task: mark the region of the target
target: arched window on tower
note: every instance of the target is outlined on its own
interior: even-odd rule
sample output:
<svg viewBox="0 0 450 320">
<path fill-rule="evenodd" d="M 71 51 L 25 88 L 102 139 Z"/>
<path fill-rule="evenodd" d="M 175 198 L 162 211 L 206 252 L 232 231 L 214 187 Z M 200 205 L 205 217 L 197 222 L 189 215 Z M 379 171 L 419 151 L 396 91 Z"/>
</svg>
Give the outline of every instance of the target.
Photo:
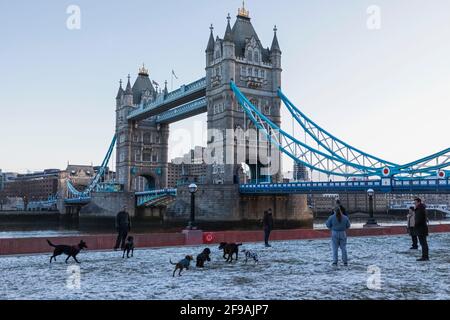
<svg viewBox="0 0 450 320">
<path fill-rule="evenodd" d="M 145 133 L 143 136 L 143 143 L 147 145 L 148 145 L 152 143 L 151 138 L 152 138 L 150 133 Z"/>
<path fill-rule="evenodd" d="M 247 57 L 250 62 L 253 60 L 253 51 L 249 49 L 248 50 Z"/>
<path fill-rule="evenodd" d="M 255 50 L 254 55 L 254 62 L 259 63 L 259 52 Z"/>
<path fill-rule="evenodd" d="M 247 71 L 246 73 L 247 70 L 246 67 L 241 67 L 241 75 L 245 77 L 247 75 Z"/>
</svg>

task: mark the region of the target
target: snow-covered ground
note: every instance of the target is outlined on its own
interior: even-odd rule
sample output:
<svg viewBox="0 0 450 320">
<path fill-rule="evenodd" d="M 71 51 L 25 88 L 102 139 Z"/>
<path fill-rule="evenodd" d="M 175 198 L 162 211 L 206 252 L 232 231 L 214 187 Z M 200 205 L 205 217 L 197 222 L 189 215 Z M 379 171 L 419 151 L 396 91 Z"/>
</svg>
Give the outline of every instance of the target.
<svg viewBox="0 0 450 320">
<path fill-rule="evenodd" d="M 136 250 L 134 258 L 122 259 L 120 252 L 94 252 L 84 251 L 79 255 L 81 276 L 79 290 L 71 269 L 76 267 L 73 262 L 67 265 L 61 255 L 56 263 L 49 264 L 49 255 L 18 256 L 0 257 L 0 299 L 450 299 L 450 234 L 434 234 L 429 237 L 431 258 L 429 263 L 415 262 L 421 251 L 409 251 L 410 241 L 407 236 L 387 237 L 349 238 L 348 251 L 351 260 L 348 267 L 332 267 L 329 240 L 290 241 L 272 242 L 273 247 L 266 249 L 260 244 L 244 244 L 242 248 L 258 251 L 260 263 L 256 265 L 250 262 L 245 266 L 242 254 L 238 262 L 230 264 L 225 262 L 216 246 L 212 246 L 212 259 L 202 271 L 194 266 L 180 277 L 172 277 L 173 266 L 169 264 L 169 259 L 178 260 L 189 254 L 196 256 L 203 247 L 180 247 Z M 377 274 L 372 273 L 379 268 L 381 282 L 379 290 L 367 288 L 368 279 L 377 279 Z M 66 287 L 69 278 L 75 284 L 75 288 Z"/>
</svg>

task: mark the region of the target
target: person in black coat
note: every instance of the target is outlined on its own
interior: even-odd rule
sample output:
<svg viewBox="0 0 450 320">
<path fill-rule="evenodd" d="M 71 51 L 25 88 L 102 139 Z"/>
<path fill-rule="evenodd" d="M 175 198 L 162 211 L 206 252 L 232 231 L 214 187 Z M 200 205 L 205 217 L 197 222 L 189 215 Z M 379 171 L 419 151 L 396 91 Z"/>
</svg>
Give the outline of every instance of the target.
<svg viewBox="0 0 450 320">
<path fill-rule="evenodd" d="M 422 257 L 417 261 L 429 261 L 429 250 L 427 241 L 428 231 L 426 207 L 425 206 L 420 198 L 414 198 L 415 208 L 415 212 L 414 221 L 415 219 L 414 231 L 418 238 L 422 249 Z"/>
<path fill-rule="evenodd" d="M 264 227 L 264 242 L 267 248 L 272 246 L 269 243 L 269 239 L 270 233 L 273 229 L 273 224 L 272 209 L 268 209 L 270 210 L 264 211 L 263 225 Z"/>
<path fill-rule="evenodd" d="M 131 222 L 130 217 L 127 211 L 127 207 L 125 204 L 122 208 L 122 210 L 116 216 L 115 226 L 118 233 L 118 234 L 114 250 L 116 250 L 120 247 L 122 250 L 125 246 L 126 238 L 128 234 L 129 231 L 131 231 Z"/>
</svg>

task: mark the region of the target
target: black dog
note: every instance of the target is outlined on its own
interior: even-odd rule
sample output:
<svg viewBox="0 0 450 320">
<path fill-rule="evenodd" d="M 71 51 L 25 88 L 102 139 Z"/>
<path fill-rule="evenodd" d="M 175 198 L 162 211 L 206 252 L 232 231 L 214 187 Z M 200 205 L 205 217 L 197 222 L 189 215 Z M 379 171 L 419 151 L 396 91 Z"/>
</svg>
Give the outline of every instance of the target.
<svg viewBox="0 0 450 320">
<path fill-rule="evenodd" d="M 210 257 L 209 256 L 211 252 L 209 248 L 205 248 L 202 252 L 202 253 L 197 256 L 196 265 L 196 267 L 203 268 L 204 266 L 205 261 L 211 261 Z"/>
<path fill-rule="evenodd" d="M 188 270 L 189 270 L 190 261 L 194 260 L 193 259 L 193 257 L 189 255 L 188 255 L 183 259 L 181 260 L 177 263 L 173 263 L 170 259 L 170 263 L 173 265 L 175 265 L 175 269 L 173 272 L 173 277 L 175 276 L 175 272 L 179 269 L 179 276 L 181 276 L 181 272 L 184 268 Z"/>
<path fill-rule="evenodd" d="M 219 248 L 221 250 L 223 250 L 224 254 L 223 253 L 223 258 L 226 259 L 226 262 L 230 262 L 230 264 L 233 260 L 233 254 L 237 255 L 236 256 L 236 260 L 238 260 L 238 256 L 239 248 L 242 244 L 243 243 L 238 244 L 234 243 L 231 243 L 221 242 Z M 225 256 L 228 255 L 228 257 Z"/>
<path fill-rule="evenodd" d="M 134 238 L 132 236 L 128 236 L 127 241 L 125 244 L 123 251 L 123 259 L 125 256 L 125 251 L 128 259 L 130 257 L 129 254 L 131 251 L 131 257 L 133 257 L 134 251 Z"/>
<path fill-rule="evenodd" d="M 66 260 L 65 259 L 66 264 L 71 256 L 77 263 L 81 263 L 76 259 L 77 254 L 84 248 L 88 248 L 86 244 L 82 239 L 79 244 L 75 246 L 63 245 L 56 245 L 52 244 L 49 240 L 47 240 L 48 244 L 53 247 L 55 248 L 53 254 L 50 259 L 50 264 L 54 258 L 56 262 L 56 257 L 64 253 L 68 256 Z"/>
</svg>

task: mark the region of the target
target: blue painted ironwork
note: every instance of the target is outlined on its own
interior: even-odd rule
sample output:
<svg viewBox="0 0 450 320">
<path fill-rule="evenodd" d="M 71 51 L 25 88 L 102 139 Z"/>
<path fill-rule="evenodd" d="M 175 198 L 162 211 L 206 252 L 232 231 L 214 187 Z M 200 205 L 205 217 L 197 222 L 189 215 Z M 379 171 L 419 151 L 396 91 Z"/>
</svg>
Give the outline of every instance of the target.
<svg viewBox="0 0 450 320">
<path fill-rule="evenodd" d="M 309 118 L 290 101 L 283 93 L 280 88 L 277 93 L 295 120 L 309 136 L 313 138 L 317 143 L 331 154 L 341 159 L 351 162 L 356 162 L 360 165 L 365 166 L 369 169 L 375 168 L 380 172 L 387 167 L 390 169 L 392 176 L 400 175 L 405 175 L 409 177 L 416 175 L 422 175 L 423 178 L 428 178 L 435 175 L 434 171 L 442 169 L 450 166 L 450 148 L 404 165 L 401 165 L 381 159 L 353 147 L 334 136 L 322 128 Z"/>
<path fill-rule="evenodd" d="M 51 210 L 56 209 L 56 207 L 58 199 L 57 195 L 53 195 L 55 196 L 49 196 L 47 200 L 35 201 L 28 202 L 27 207 L 28 210 Z"/>
<path fill-rule="evenodd" d="M 305 132 L 317 142 L 317 143 L 331 154 L 345 161 L 352 162 L 350 163 L 356 162 L 360 165 L 369 169 L 376 169 L 380 170 L 386 167 L 394 167 L 398 166 L 397 164 L 384 160 L 369 154 L 351 146 L 348 144 L 337 138 L 322 128 L 309 118 L 294 105 L 283 93 L 279 88 L 278 93 L 280 98 L 298 124 L 302 127 Z"/>
<path fill-rule="evenodd" d="M 116 135 L 114 135 L 113 139 L 106 154 L 102 163 L 99 169 L 93 179 L 87 187 L 82 191 L 77 190 L 72 184 L 69 180 L 67 181 L 68 195 L 68 199 L 84 199 L 89 198 L 91 193 L 97 186 L 104 175 L 106 171 L 107 165 L 110 159 L 116 143 Z"/>
<path fill-rule="evenodd" d="M 142 103 L 137 110 L 132 111 L 127 118 L 129 120 L 134 120 L 140 117 L 147 115 L 151 115 L 151 111 L 155 110 L 164 105 L 170 104 L 182 99 L 183 98 L 205 90 L 206 90 L 206 77 L 185 85 L 181 86 L 180 88 L 169 93 L 165 95 L 160 93 L 155 100 L 149 103 Z"/>
<path fill-rule="evenodd" d="M 181 120 L 203 113 L 207 111 L 207 102 L 205 97 L 193 101 L 181 106 L 162 113 L 156 117 L 156 123 L 170 123 Z"/>
<path fill-rule="evenodd" d="M 103 183 L 98 183 L 95 189 L 95 192 L 104 193 L 108 193 L 119 192 L 123 191 L 123 185 L 118 183 L 112 182 L 105 182 Z"/>
<path fill-rule="evenodd" d="M 265 135 L 268 140 L 278 147 L 280 151 L 284 153 L 296 162 L 300 163 L 309 168 L 326 174 L 330 176 L 351 177 L 366 177 L 379 175 L 377 169 L 369 170 L 365 167 L 346 161 L 313 148 L 297 139 L 280 128 L 256 108 L 245 96 L 238 88 L 234 82 L 231 82 L 231 88 L 238 100 L 244 111 L 255 126 Z"/>
<path fill-rule="evenodd" d="M 176 189 L 161 189 L 159 190 L 154 190 L 142 192 L 137 192 L 136 195 L 136 204 L 138 207 L 145 206 L 154 206 L 161 202 L 166 201 L 167 199 L 176 197 L 177 191 Z"/>
<path fill-rule="evenodd" d="M 375 192 L 382 193 L 450 193 L 450 179 L 426 179 L 392 180 L 388 178 L 387 180 L 350 181 L 322 182 L 300 182 L 290 183 L 268 184 L 246 184 L 240 185 L 239 190 L 241 194 L 319 194 L 341 192 L 365 192 L 369 189 L 374 189 Z"/>
<path fill-rule="evenodd" d="M 231 87 L 244 111 L 257 128 L 265 134 L 268 140 L 275 144 L 281 151 L 297 162 L 313 170 L 324 173 L 330 176 L 351 177 L 384 177 L 383 170 L 388 167 L 390 177 L 431 179 L 430 178 L 437 177 L 438 171 L 450 166 L 450 148 L 424 158 L 405 165 L 398 165 L 368 154 L 345 143 L 324 130 L 311 120 L 292 104 L 279 89 L 278 94 L 295 120 L 310 137 L 318 144 L 318 148 L 322 147 L 325 152 L 307 145 L 281 129 L 263 114 L 251 103 L 232 81 Z M 447 177 L 448 171 L 444 171 Z"/>
<path fill-rule="evenodd" d="M 64 200 L 64 203 L 70 205 L 80 205 L 87 204 L 91 201 L 91 197 L 89 196 L 84 196 L 82 197 L 72 198 L 68 198 Z"/>
</svg>

